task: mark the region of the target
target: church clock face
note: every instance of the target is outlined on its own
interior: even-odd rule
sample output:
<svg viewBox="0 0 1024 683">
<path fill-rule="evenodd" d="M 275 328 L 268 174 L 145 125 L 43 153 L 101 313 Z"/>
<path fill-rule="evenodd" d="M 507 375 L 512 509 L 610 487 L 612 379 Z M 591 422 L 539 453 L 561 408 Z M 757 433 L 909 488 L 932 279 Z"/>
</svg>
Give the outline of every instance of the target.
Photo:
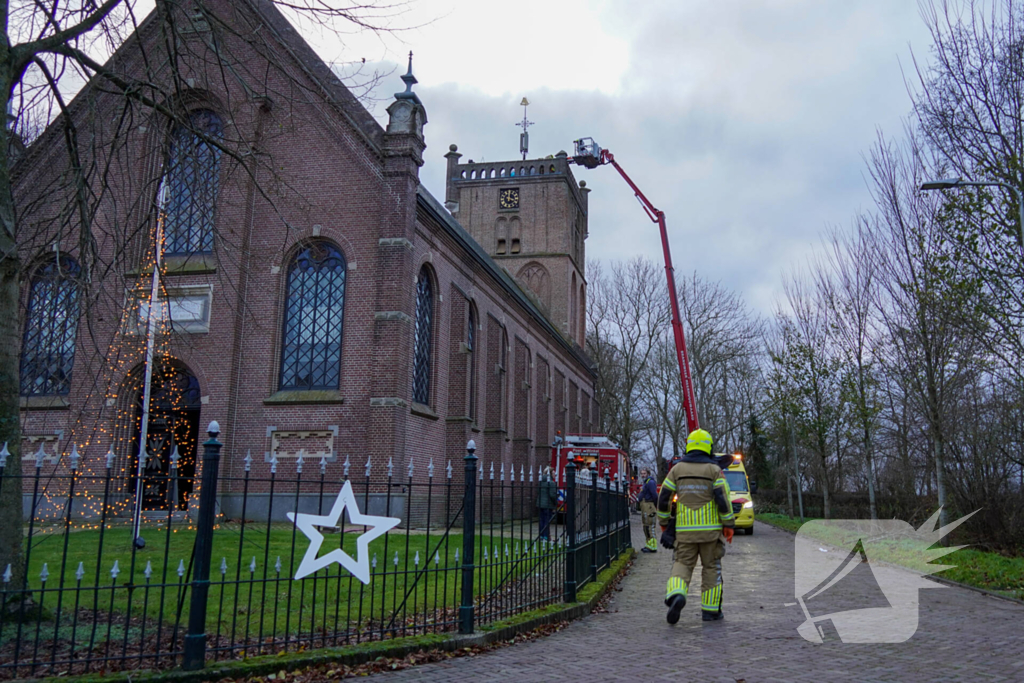
<svg viewBox="0 0 1024 683">
<path fill-rule="evenodd" d="M 513 209 L 519 209 L 519 188 L 505 188 L 500 190 L 499 191 L 499 208 L 504 210 Z"/>
</svg>

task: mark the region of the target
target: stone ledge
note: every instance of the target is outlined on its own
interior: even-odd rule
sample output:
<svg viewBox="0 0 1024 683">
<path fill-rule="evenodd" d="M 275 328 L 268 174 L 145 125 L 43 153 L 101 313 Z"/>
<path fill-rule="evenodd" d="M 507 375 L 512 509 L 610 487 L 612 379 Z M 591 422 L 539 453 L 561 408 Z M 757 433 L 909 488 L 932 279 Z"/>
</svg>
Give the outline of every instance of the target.
<svg viewBox="0 0 1024 683">
<path fill-rule="evenodd" d="M 67 410 L 70 406 L 69 400 L 63 396 L 24 396 L 20 398 L 20 408 L 24 410 Z"/>
<path fill-rule="evenodd" d="M 375 397 L 370 399 L 370 407 L 407 407 L 408 403 L 403 399 L 395 397 Z"/>
<path fill-rule="evenodd" d="M 412 250 L 414 246 L 412 242 L 405 238 L 381 238 L 377 241 L 380 247 L 389 247 L 400 246 Z"/>
<path fill-rule="evenodd" d="M 340 392 L 331 390 L 282 390 L 271 395 L 262 402 L 266 405 L 290 405 L 313 404 L 344 404 L 344 399 Z"/>
<path fill-rule="evenodd" d="M 412 317 L 406 313 L 401 311 L 379 311 L 374 313 L 374 321 L 399 321 L 408 323 L 412 323 Z"/>
<path fill-rule="evenodd" d="M 433 420 L 439 419 L 439 417 L 435 411 L 428 406 L 417 402 L 413 402 L 410 409 L 412 414 L 427 418 Z"/>
</svg>

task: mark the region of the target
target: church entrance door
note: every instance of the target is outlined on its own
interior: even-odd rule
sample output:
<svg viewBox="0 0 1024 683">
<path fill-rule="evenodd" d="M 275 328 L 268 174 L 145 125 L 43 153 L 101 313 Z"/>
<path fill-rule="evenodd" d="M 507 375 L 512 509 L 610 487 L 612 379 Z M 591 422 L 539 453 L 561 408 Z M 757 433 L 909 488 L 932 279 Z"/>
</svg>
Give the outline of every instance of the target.
<svg viewBox="0 0 1024 683">
<path fill-rule="evenodd" d="M 194 487 L 200 411 L 200 387 L 197 379 L 186 366 L 175 360 L 163 359 L 153 369 L 146 456 L 142 484 L 142 510 L 185 510 Z M 138 468 L 139 441 L 142 415 L 143 392 L 140 379 L 134 404 L 134 419 L 130 455 L 132 479 L 130 490 L 134 491 L 134 476 Z M 170 467 L 177 450 L 177 468 Z"/>
</svg>

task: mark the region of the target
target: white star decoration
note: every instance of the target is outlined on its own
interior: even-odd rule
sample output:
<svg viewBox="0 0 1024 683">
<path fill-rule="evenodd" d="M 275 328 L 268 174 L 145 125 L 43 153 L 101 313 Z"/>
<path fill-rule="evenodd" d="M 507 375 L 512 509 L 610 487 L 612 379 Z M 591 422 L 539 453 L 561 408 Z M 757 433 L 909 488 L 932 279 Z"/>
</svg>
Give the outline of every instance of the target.
<svg viewBox="0 0 1024 683">
<path fill-rule="evenodd" d="M 298 580 L 336 562 L 349 571 L 364 584 L 370 584 L 370 574 L 368 545 L 373 540 L 381 536 L 400 523 L 400 519 L 387 517 L 364 515 L 360 511 L 350 482 L 346 481 L 339 494 L 330 512 L 326 515 L 289 512 L 286 516 L 310 541 L 309 547 L 299 566 L 294 579 Z M 338 527 L 341 523 L 343 512 L 348 507 L 350 521 L 355 525 L 368 526 L 368 530 L 357 538 L 357 555 L 358 559 L 354 559 L 340 548 L 332 551 L 319 558 L 317 556 L 324 539 L 323 535 L 314 527 Z"/>
</svg>

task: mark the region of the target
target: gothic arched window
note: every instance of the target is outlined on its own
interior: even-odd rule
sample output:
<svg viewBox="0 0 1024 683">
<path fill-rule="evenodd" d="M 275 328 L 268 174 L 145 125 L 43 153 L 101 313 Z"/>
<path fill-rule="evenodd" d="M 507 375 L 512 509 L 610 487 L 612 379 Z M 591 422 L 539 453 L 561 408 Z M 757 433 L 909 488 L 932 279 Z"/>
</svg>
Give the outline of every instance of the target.
<svg viewBox="0 0 1024 683">
<path fill-rule="evenodd" d="M 339 385 L 346 273 L 346 260 L 337 248 L 326 242 L 314 242 L 301 249 L 292 260 L 288 268 L 281 355 L 280 390 L 337 390 Z"/>
<path fill-rule="evenodd" d="M 75 279 L 79 273 L 78 263 L 65 255 L 39 268 L 31 278 L 21 359 L 20 392 L 22 396 L 41 396 L 64 395 L 69 393 L 71 374 L 74 361 L 79 310 L 79 287 Z"/>
<path fill-rule="evenodd" d="M 477 327 L 476 314 L 474 306 L 470 304 L 469 308 L 468 325 L 466 341 L 469 369 L 468 367 L 469 382 L 468 415 L 475 423 L 476 415 L 476 358 L 474 353 Z"/>
<path fill-rule="evenodd" d="M 413 401 L 421 404 L 428 405 L 430 396 L 433 308 L 432 282 L 427 268 L 423 267 L 419 274 L 416 285 L 416 300 L 413 379 Z"/>
<path fill-rule="evenodd" d="M 211 110 L 202 109 L 190 112 L 188 125 L 177 124 L 171 132 L 162 209 L 164 214 L 165 251 L 168 256 L 212 252 L 215 205 L 219 186 L 219 162 L 222 151 L 209 141 L 220 139 L 223 133 L 223 125 L 219 116 Z"/>
</svg>

